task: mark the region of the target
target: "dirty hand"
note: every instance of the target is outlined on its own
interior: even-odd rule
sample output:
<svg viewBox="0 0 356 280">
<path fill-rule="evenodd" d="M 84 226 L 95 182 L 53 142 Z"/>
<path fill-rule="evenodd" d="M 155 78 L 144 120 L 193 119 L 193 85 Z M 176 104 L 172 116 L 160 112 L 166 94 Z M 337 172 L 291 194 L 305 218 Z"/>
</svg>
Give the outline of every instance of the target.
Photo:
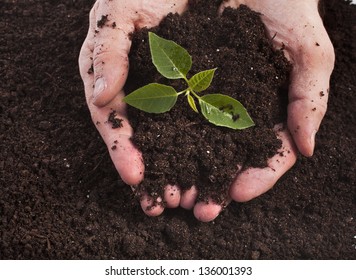
<svg viewBox="0 0 356 280">
<path fill-rule="evenodd" d="M 128 73 L 128 55 L 131 45 L 129 34 L 140 28 L 156 26 L 169 13 L 182 13 L 187 7 L 187 1 L 163 0 L 150 1 L 142 0 L 123 0 L 119 1 L 97 0 L 90 13 L 89 31 L 82 47 L 79 58 L 80 73 L 84 83 L 86 99 L 92 119 L 108 148 L 112 160 L 123 181 L 129 185 L 135 185 L 141 182 L 144 176 L 144 166 L 141 154 L 130 141 L 133 131 L 127 119 L 126 106 L 122 99 L 125 95 L 123 89 Z M 123 125 L 114 129 L 111 122 L 107 122 L 110 114 L 118 121 L 117 126 Z M 158 207 L 147 214 L 154 215 L 160 214 L 163 210 Z M 142 208 L 146 210 L 149 197 L 142 200 Z"/>
<path fill-rule="evenodd" d="M 312 156 L 315 143 L 315 135 L 326 111 L 330 77 L 334 64 L 334 50 L 323 24 L 318 11 L 318 0 L 225 0 L 222 5 L 220 11 L 229 6 L 235 8 L 243 4 L 260 13 L 268 34 L 276 49 L 283 49 L 285 55 L 292 65 L 291 79 L 289 90 L 288 121 L 287 128 L 280 124 L 275 126 L 276 135 L 282 142 L 282 146 L 276 155 L 269 159 L 266 168 L 249 168 L 239 173 L 230 188 L 229 194 L 231 199 L 240 202 L 248 201 L 264 193 L 273 187 L 280 177 L 290 169 L 296 161 L 297 149 L 305 156 Z M 194 186 L 186 196 L 191 197 L 190 201 L 185 199 L 186 208 L 193 207 L 195 216 L 202 221 L 211 221 L 218 216 L 224 206 L 213 203 L 199 202 L 195 204 L 193 199 L 197 192 Z"/>
<path fill-rule="evenodd" d="M 292 69 L 289 90 L 288 118 L 287 123 L 289 128 L 281 131 L 277 129 L 277 136 L 283 141 L 281 152 L 268 161 L 268 167 L 263 169 L 251 168 L 238 175 L 230 190 L 230 195 L 233 200 L 243 202 L 254 198 L 270 189 L 285 172 L 296 162 L 296 152 L 293 141 L 301 153 L 306 156 L 312 156 L 315 144 L 315 135 L 326 112 L 330 78 L 334 65 L 335 60 L 333 47 L 325 29 L 318 11 L 318 0 L 303 0 L 299 1 L 289 0 L 229 0 L 222 4 L 220 12 L 226 7 L 237 8 L 241 3 L 260 13 L 268 34 L 276 49 L 283 49 L 285 55 L 292 65 Z M 209 213 L 212 218 L 214 213 Z"/>
<path fill-rule="evenodd" d="M 128 61 L 127 57 L 131 43 L 127 35 L 136 28 L 155 26 L 169 12 L 183 12 L 187 5 L 187 1 L 163 1 L 146 2 L 142 0 L 116 2 L 112 1 L 98 0 L 90 13 L 90 28 L 79 58 L 81 76 L 84 82 L 87 101 L 93 120 L 108 147 L 112 159 L 121 177 L 127 184 L 134 185 L 142 181 L 144 168 L 140 152 L 129 142 L 133 131 L 127 120 L 125 109 L 125 105 L 122 101 L 124 94 L 122 89 L 127 77 Z M 296 154 L 293 143 L 287 130 L 276 125 L 276 133 L 283 143 L 280 153 L 268 161 L 269 167 L 264 169 L 248 169 L 238 176 L 231 189 L 231 197 L 237 201 L 247 201 L 267 191 L 295 162 Z M 176 207 L 181 206 L 188 209 L 194 208 L 194 214 L 199 220 L 210 221 L 217 217 L 223 206 L 212 203 L 194 203 L 198 193 L 195 187 L 181 194 L 180 189 L 175 186 L 167 186 L 164 197 L 167 207 Z M 154 216 L 163 212 L 163 207 L 159 206 L 151 208 L 147 207 L 153 203 L 151 198 L 146 196 L 142 201 L 141 205 L 146 214 Z M 116 111 L 116 117 L 123 120 L 123 127 L 114 130 L 107 122 L 108 116 L 112 110 Z M 286 53 L 293 63 L 292 51 L 287 52 L 293 44 L 286 40 L 283 44 L 287 46 Z M 298 73 L 304 73 L 301 69 L 308 70 L 308 65 L 298 70 L 295 66 L 293 76 L 298 77 Z M 299 136 L 300 141 L 295 140 L 302 153 L 308 155 L 298 143 L 303 141 L 303 137 Z M 238 6 L 238 1 L 231 1 L 223 5 Z M 299 81 L 305 81 L 311 74 L 300 76 Z M 306 102 L 306 98 L 299 94 L 301 102 Z M 291 94 L 297 102 L 298 93 Z M 256 4 L 252 9 L 259 10 Z M 294 86 L 299 80 L 295 77 Z M 299 123 L 298 130 L 303 126 Z M 268 31 L 274 35 L 275 31 Z M 264 18 L 266 26 L 268 21 Z M 275 41 L 281 36 L 276 36 Z M 318 21 L 318 15 L 314 21 Z M 323 94 L 327 95 L 327 89 Z M 277 16 L 272 18 L 281 19 Z M 116 146 L 115 150 L 110 148 Z"/>
<path fill-rule="evenodd" d="M 315 143 L 315 135 L 326 112 L 329 89 L 329 81 L 334 65 L 335 56 L 333 46 L 323 25 L 323 23 L 318 11 L 318 0 L 303 0 L 299 1 L 289 0 L 230 0 L 224 2 L 221 8 L 228 7 L 237 7 L 241 4 L 246 5 L 257 12 L 261 13 L 261 18 L 265 25 L 268 33 L 276 49 L 283 49 L 285 55 L 293 66 L 289 90 L 288 123 L 288 127 L 297 146 L 299 151 L 306 156 L 312 156 Z"/>
</svg>

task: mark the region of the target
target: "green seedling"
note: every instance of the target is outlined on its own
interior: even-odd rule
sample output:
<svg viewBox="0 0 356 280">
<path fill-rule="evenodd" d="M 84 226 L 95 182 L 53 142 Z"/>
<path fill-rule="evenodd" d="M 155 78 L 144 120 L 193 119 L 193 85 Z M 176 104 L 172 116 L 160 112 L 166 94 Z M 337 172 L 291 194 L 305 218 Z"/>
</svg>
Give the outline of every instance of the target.
<svg viewBox="0 0 356 280">
<path fill-rule="evenodd" d="M 163 113 L 169 111 L 175 104 L 179 95 L 185 95 L 190 106 L 195 112 L 199 113 L 196 101 L 197 100 L 199 105 L 201 114 L 210 122 L 216 125 L 236 129 L 244 129 L 254 125 L 253 121 L 247 112 L 245 108 L 240 102 L 229 96 L 221 94 L 209 94 L 202 96 L 197 95 L 209 87 L 213 79 L 216 68 L 199 72 L 188 79 L 187 75 L 192 65 L 192 59 L 188 52 L 184 48 L 172 41 L 164 39 L 149 31 L 149 43 L 152 61 L 159 73 L 169 79 L 181 79 L 185 80 L 187 84 L 187 88 L 183 91 L 177 92 L 173 87 L 156 83 L 152 83 L 142 87 L 132 92 L 123 99 L 127 103 L 136 108 L 149 113 Z"/>
</svg>

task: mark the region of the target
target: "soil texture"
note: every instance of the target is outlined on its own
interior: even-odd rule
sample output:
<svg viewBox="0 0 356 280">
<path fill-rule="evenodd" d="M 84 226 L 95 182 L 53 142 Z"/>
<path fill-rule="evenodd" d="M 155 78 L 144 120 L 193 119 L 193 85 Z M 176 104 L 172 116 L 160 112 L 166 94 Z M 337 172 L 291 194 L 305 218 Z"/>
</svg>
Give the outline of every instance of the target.
<svg viewBox="0 0 356 280">
<path fill-rule="evenodd" d="M 356 7 L 343 0 L 324 1 L 324 22 L 336 50 L 336 63 L 331 82 L 328 110 L 318 133 L 315 152 L 312 158 L 299 157 L 294 167 L 267 193 L 247 203 L 231 203 L 213 223 L 199 223 L 191 212 L 180 209 L 168 209 L 159 217 L 151 218 L 144 215 L 130 188 L 120 181 L 104 144 L 91 121 L 85 100 L 77 63 L 79 51 L 87 32 L 89 11 L 94 1 L 74 0 L 2 0 L 0 6 L 0 30 L 4 31 L 0 39 L 0 74 L 2 78 L 0 91 L 0 259 L 356 259 L 355 218 L 356 209 L 355 138 L 356 73 L 355 69 L 356 39 Z M 276 120 L 283 120 L 283 107 L 277 115 L 262 117 L 261 123 L 270 129 Z M 210 67 L 203 59 L 193 60 L 196 71 Z M 223 76 L 217 72 L 214 86 L 219 87 L 232 81 L 220 82 Z M 283 66 L 273 65 L 272 72 L 285 73 Z M 248 109 L 259 124 L 259 116 L 253 107 Z M 276 91 L 282 94 L 283 85 L 275 84 Z M 271 140 L 271 151 L 280 145 Z M 261 47 L 272 56 L 279 54 Z M 241 94 L 240 101 L 248 103 Z M 263 163 L 263 156 L 256 162 Z M 283 103 L 278 97 L 275 102 Z"/>
<path fill-rule="evenodd" d="M 267 159 L 275 154 L 281 145 L 273 130 L 274 125 L 286 120 L 288 74 L 290 66 L 281 51 L 273 51 L 271 41 L 266 38 L 264 27 L 258 14 L 253 12 L 244 6 L 238 9 L 226 9 L 222 16 L 217 15 L 217 11 L 221 1 L 190 1 L 190 9 L 184 15 L 169 15 L 158 27 L 151 30 L 164 38 L 172 40 L 185 48 L 192 55 L 193 65 L 189 78 L 195 73 L 217 67 L 212 84 L 206 92 L 226 94 L 240 101 L 247 109 L 255 123 L 253 128 L 242 130 L 235 130 L 215 126 L 204 119 L 201 115 L 193 112 L 184 96 L 179 96 L 177 104 L 166 114 L 149 114 L 129 107 L 129 118 L 135 132 L 133 141 L 142 152 L 145 165 L 145 179 L 139 187 L 154 197 L 157 193 L 162 195 L 162 187 L 168 184 L 178 185 L 184 190 L 194 185 L 199 189 L 199 200 L 211 198 L 220 203 L 226 199 L 228 190 L 237 173 L 237 167 L 265 167 Z M 133 35 L 133 43 L 130 55 L 130 71 L 126 89 L 128 93 L 151 82 L 157 82 L 173 86 L 178 91 L 186 89 L 186 83 L 181 80 L 170 81 L 162 77 L 155 68 L 151 60 L 147 29 Z"/>
</svg>

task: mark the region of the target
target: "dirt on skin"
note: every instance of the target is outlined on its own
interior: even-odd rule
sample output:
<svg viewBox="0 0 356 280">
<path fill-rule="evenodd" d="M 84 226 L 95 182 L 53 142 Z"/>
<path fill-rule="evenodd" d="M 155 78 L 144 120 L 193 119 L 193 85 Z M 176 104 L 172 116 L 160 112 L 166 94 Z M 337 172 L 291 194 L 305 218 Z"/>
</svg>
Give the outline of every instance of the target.
<svg viewBox="0 0 356 280">
<path fill-rule="evenodd" d="M 213 223 L 199 223 L 191 212 L 180 209 L 168 209 L 159 217 L 151 218 L 144 215 L 130 188 L 121 182 L 108 154 L 107 149 L 96 130 L 86 105 L 77 63 L 77 58 L 88 27 L 88 15 L 93 1 L 75 0 L 51 1 L 25 1 L 3 0 L 0 5 L 0 28 L 5 31 L 0 38 L 0 72 L 2 79 L 0 92 L 0 259 L 355 259 L 355 202 L 355 129 L 356 81 L 355 61 L 356 47 L 355 28 L 356 8 L 341 0 L 325 1 L 325 24 L 336 50 L 336 66 L 332 76 L 328 110 L 318 133 L 315 152 L 312 158 L 299 157 L 294 167 L 267 193 L 247 203 L 231 203 Z"/>
</svg>

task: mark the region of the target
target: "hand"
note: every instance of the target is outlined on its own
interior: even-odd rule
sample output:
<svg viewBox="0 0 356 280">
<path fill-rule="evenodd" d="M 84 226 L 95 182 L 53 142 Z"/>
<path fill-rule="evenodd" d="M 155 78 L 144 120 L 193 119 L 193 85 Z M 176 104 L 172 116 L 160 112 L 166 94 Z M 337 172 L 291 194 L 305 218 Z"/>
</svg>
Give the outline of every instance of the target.
<svg viewBox="0 0 356 280">
<path fill-rule="evenodd" d="M 127 57 L 131 44 L 128 34 L 138 28 L 145 26 L 150 27 L 157 25 L 162 18 L 170 12 L 183 12 L 187 5 L 187 1 L 172 1 L 156 1 L 143 5 L 143 0 L 138 1 L 122 1 L 118 3 L 113 1 L 99 1 L 95 3 L 90 15 L 90 28 L 79 57 L 80 71 L 84 82 L 87 102 L 94 122 L 109 149 L 110 155 L 121 177 L 127 184 L 132 185 L 138 184 L 143 178 L 144 167 L 140 153 L 129 140 L 133 132 L 127 120 L 125 104 L 121 101 L 124 95 L 122 88 L 126 80 L 128 65 Z M 233 200 L 240 201 L 247 201 L 265 192 L 272 187 L 275 183 L 294 163 L 296 159 L 296 153 L 293 142 L 287 130 L 277 127 L 276 132 L 283 143 L 280 153 L 269 160 L 267 169 L 249 169 L 241 173 L 233 184 L 230 193 Z M 194 208 L 194 214 L 199 220 L 206 221 L 213 220 L 220 212 L 223 206 L 212 203 L 194 203 L 197 196 L 197 190 L 194 186 L 188 191 L 181 194 L 179 187 L 175 186 L 166 186 L 164 197 L 167 207 L 182 207 L 188 209 Z M 160 206 L 150 208 L 153 202 L 151 197 L 145 196 L 141 203 L 142 207 L 146 214 L 154 216 L 162 213 L 164 209 Z M 108 115 L 114 108 L 118 118 L 123 120 L 121 129 L 113 129 L 107 122 Z M 237 1 L 230 1 L 230 4 L 237 6 Z M 104 22 L 103 27 L 98 27 L 98 22 Z M 110 149 L 115 145 L 116 149 Z"/>
<path fill-rule="evenodd" d="M 137 185 L 143 180 L 144 166 L 141 154 L 130 141 L 133 131 L 128 121 L 126 113 L 126 106 L 122 99 L 125 95 L 123 89 L 128 73 L 128 55 L 131 45 L 130 35 L 136 28 L 151 27 L 156 26 L 169 13 L 182 13 L 187 7 L 188 0 L 158 0 L 154 1 L 138 0 L 123 0 L 119 1 L 97 0 L 90 13 L 89 31 L 82 47 L 79 58 L 80 73 L 84 83 L 86 99 L 92 119 L 108 148 L 112 160 L 123 181 L 129 185 Z M 155 207 L 149 210 L 146 208 L 152 203 L 151 198 L 145 196 L 141 203 L 143 209 L 149 215 L 158 215 L 163 211 L 163 207 Z M 176 196 L 165 195 L 168 207 L 176 207 L 180 202 L 180 195 Z M 108 122 L 108 117 L 115 109 L 115 118 L 122 121 L 122 127 L 113 129 L 112 124 Z M 166 193 L 172 189 L 168 185 Z"/>
<path fill-rule="evenodd" d="M 252 9 L 260 13 L 268 34 L 272 41 L 276 49 L 283 49 L 285 55 L 293 66 L 289 91 L 288 122 L 288 127 L 299 150 L 304 156 L 312 156 L 314 150 L 315 140 L 315 135 L 326 112 L 329 89 L 329 81 L 334 65 L 335 58 L 333 46 L 324 27 L 318 11 L 318 0 L 302 0 L 298 1 L 290 0 L 231 0 L 223 2 L 222 9 L 228 6 L 237 8 L 240 4 L 244 4 Z"/>
<path fill-rule="evenodd" d="M 280 177 L 290 169 L 296 161 L 297 151 L 295 144 L 301 153 L 306 156 L 312 156 L 314 148 L 315 135 L 326 111 L 330 76 L 334 65 L 334 53 L 332 45 L 321 20 L 318 10 L 318 0 L 303 0 L 299 1 L 287 0 L 231 0 L 223 2 L 220 12 L 227 6 L 235 8 L 241 4 L 245 4 L 254 10 L 260 12 L 268 34 L 277 49 L 284 49 L 285 55 L 293 65 L 289 90 L 288 123 L 288 129 L 281 124 L 275 126 L 276 135 L 282 142 L 282 146 L 276 155 L 269 159 L 266 168 L 250 168 L 238 174 L 229 191 L 231 199 L 240 202 L 248 201 L 264 193 L 273 187 Z M 224 206 L 211 202 L 207 203 L 203 202 L 194 203 L 197 192 L 194 186 L 189 193 L 182 194 L 181 205 L 187 208 L 194 208 L 194 214 L 200 221 L 210 221 L 216 218 Z"/>
<path fill-rule="evenodd" d="M 289 90 L 288 121 L 288 129 L 281 130 L 276 127 L 277 136 L 282 140 L 282 147 L 279 153 L 268 161 L 268 167 L 263 169 L 251 168 L 239 174 L 230 189 L 230 195 L 233 200 L 241 202 L 250 200 L 269 190 L 288 169 L 293 166 L 296 160 L 296 151 L 294 143 L 302 154 L 306 156 L 312 156 L 315 144 L 315 135 L 326 112 L 330 78 L 334 65 L 335 58 L 333 46 L 324 27 L 318 11 L 318 0 L 303 0 L 299 1 L 287 0 L 231 0 L 223 2 L 220 12 L 227 6 L 235 8 L 243 4 L 260 13 L 268 34 L 276 49 L 283 49 L 285 55 L 293 66 Z M 195 209 L 204 214 L 203 220 L 213 219 L 216 214 L 217 208 L 212 208 L 208 205 L 196 204 Z"/>
</svg>

